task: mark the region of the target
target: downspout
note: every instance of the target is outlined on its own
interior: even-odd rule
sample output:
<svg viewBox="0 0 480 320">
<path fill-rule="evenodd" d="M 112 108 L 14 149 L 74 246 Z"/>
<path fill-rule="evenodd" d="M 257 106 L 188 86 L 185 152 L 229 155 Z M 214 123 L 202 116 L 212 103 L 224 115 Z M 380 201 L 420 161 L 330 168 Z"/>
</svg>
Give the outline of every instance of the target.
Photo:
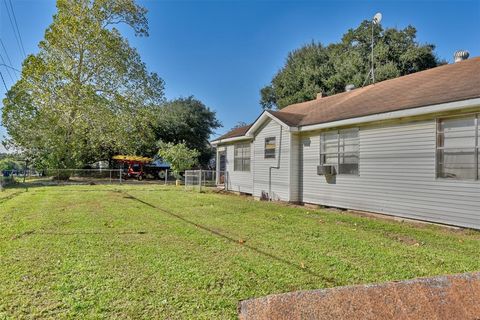
<svg viewBox="0 0 480 320">
<path fill-rule="evenodd" d="M 216 172 L 217 188 L 220 183 L 221 171 L 221 163 L 220 165 L 221 159 L 221 152 L 224 152 L 225 156 L 223 157 L 225 157 L 224 162 L 225 160 L 225 169 L 223 173 L 224 174 L 223 189 L 225 191 L 229 190 L 228 189 L 227 185 L 228 183 L 228 175 L 226 161 L 227 163 L 227 148 L 226 146 L 224 151 L 218 151 L 218 147 L 217 146 L 217 151 Z"/>
<path fill-rule="evenodd" d="M 280 169 L 280 164 L 282 141 L 283 126 L 281 124 L 280 127 L 280 131 L 279 144 L 277 161 L 277 165 L 275 166 L 270 166 L 269 169 L 269 191 L 268 196 L 269 194 L 269 200 L 272 201 L 271 182 L 272 173 L 272 169 Z"/>
</svg>

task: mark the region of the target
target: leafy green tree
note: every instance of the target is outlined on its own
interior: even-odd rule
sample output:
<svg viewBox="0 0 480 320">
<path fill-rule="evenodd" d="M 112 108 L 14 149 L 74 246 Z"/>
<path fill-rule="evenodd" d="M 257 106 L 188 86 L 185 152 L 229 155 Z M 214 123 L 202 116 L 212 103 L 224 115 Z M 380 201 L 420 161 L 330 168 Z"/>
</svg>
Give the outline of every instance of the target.
<svg viewBox="0 0 480 320">
<path fill-rule="evenodd" d="M 134 154 L 155 144 L 155 135 L 152 129 L 164 98 L 164 81 L 154 73 L 148 72 L 138 53 L 122 36 L 115 26 L 120 23 L 131 27 L 138 36 L 149 35 L 145 9 L 131 0 L 57 0 L 57 11 L 40 44 L 38 53 L 27 57 L 23 63 L 21 78 L 6 94 L 1 122 L 6 128 L 10 138 L 8 144 L 19 149 L 39 167 L 75 168 L 97 160 L 106 160 L 116 153 Z"/>
<path fill-rule="evenodd" d="M 198 157 L 200 156 L 200 152 L 195 149 L 191 149 L 187 147 L 186 143 L 180 143 L 176 144 L 172 143 L 160 142 L 159 147 L 158 155 L 163 159 L 169 163 L 173 172 L 175 176 L 179 179 L 180 173 L 191 168 L 198 163 Z"/>
<path fill-rule="evenodd" d="M 187 147 L 191 149 L 196 149 L 199 153 L 199 164 L 206 165 L 212 157 L 213 152 L 209 142 L 209 139 L 214 130 L 220 127 L 221 123 L 216 118 L 216 114 L 207 107 L 200 101 L 191 96 L 186 98 L 179 98 L 165 103 L 159 111 L 157 119 L 158 122 L 155 128 L 156 139 L 164 142 L 170 142 L 175 144 L 184 142 Z"/>
<path fill-rule="evenodd" d="M 313 97 L 323 88 L 327 86 L 325 80 L 330 76 L 331 72 L 329 62 L 328 50 L 320 44 L 312 43 L 301 48 L 289 53 L 285 65 L 277 74 L 272 81 L 271 85 L 264 88 L 261 90 L 262 98 L 261 103 L 264 108 L 270 109 L 274 107 L 281 108 L 293 103 L 309 100 Z"/>
<path fill-rule="evenodd" d="M 7 170 L 8 171 L 13 170 L 17 170 L 22 168 L 22 166 L 19 162 L 14 159 L 9 157 L 4 157 L 6 158 L 0 159 L 0 173 L 1 175 L 1 171 Z"/>
<path fill-rule="evenodd" d="M 330 95 L 342 92 L 347 84 L 354 84 L 357 88 L 369 83 L 366 77 L 370 68 L 371 42 L 371 21 L 363 21 L 358 28 L 348 30 L 343 36 L 340 42 L 324 46 L 322 44 L 313 42 L 289 53 L 285 64 L 273 78 L 270 84 L 260 90 L 261 98 L 260 102 L 263 108 L 268 109 L 276 108 L 281 109 L 288 105 L 314 99 L 319 92 Z M 412 25 L 401 30 L 394 28 L 383 29 L 380 25 L 374 25 L 375 80 L 380 81 L 397 77 L 434 67 L 445 62 L 438 60 L 434 53 L 435 46 L 431 44 L 419 44 L 416 40 L 416 30 Z"/>
</svg>

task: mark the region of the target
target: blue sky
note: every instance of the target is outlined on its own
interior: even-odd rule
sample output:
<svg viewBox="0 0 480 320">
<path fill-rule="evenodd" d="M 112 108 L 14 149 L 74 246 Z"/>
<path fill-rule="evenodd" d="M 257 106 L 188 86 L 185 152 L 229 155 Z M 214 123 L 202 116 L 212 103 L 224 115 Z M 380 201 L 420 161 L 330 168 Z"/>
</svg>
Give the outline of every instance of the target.
<svg viewBox="0 0 480 320">
<path fill-rule="evenodd" d="M 216 112 L 224 127 L 218 130 L 217 134 L 223 133 L 240 121 L 253 121 L 261 110 L 259 103 L 259 90 L 270 81 L 275 72 L 282 66 L 288 52 L 313 40 L 326 44 L 337 41 L 347 29 L 356 27 L 362 20 L 371 18 L 378 10 L 383 14 L 382 26 L 402 28 L 410 24 L 417 28 L 419 43 L 435 43 L 437 56 L 451 62 L 453 53 L 456 49 L 468 49 L 472 56 L 480 56 L 480 0 L 472 1 L 160 1 L 138 1 L 149 10 L 150 37 L 136 38 L 130 30 L 123 33 L 139 51 L 149 70 L 156 72 L 166 81 L 166 98 L 194 95 Z M 37 46 L 49 24 L 55 11 L 55 0 L 12 0 L 26 54 L 38 52 Z M 5 45 L 13 67 L 20 69 L 23 56 L 16 42 L 5 7 L 9 0 L 0 0 L 0 37 Z M 13 84 L 5 68 L 0 67 L 8 87 Z M 0 82 L 0 99 L 4 97 L 5 89 Z M 0 138 L 5 135 L 5 129 L 0 126 Z M 5 60 L 5 53 L 0 46 L 0 52 Z"/>
</svg>

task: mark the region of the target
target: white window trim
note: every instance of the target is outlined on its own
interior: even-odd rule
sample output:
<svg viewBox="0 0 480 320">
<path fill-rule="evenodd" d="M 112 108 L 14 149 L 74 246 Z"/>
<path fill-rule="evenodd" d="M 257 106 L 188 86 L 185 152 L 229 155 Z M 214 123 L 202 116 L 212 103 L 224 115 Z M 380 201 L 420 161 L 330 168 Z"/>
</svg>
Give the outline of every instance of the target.
<svg viewBox="0 0 480 320">
<path fill-rule="evenodd" d="M 277 140 L 275 136 L 270 136 L 272 137 L 266 137 L 264 140 L 264 159 L 276 159 L 277 141 Z M 267 140 L 270 140 L 268 139 L 273 139 L 275 143 L 275 147 L 274 149 L 273 156 L 267 156 L 266 151 L 267 153 Z"/>
<path fill-rule="evenodd" d="M 342 175 L 354 177 L 355 176 L 360 176 L 360 129 L 356 127 L 355 128 L 351 128 L 331 130 L 326 130 L 320 134 L 320 144 L 319 149 L 320 159 L 320 165 L 324 165 L 322 157 L 324 155 L 328 155 L 337 154 L 337 160 L 335 165 L 336 169 L 337 175 Z M 356 130 L 357 132 L 358 150 L 355 152 L 340 152 L 340 132 L 349 130 Z M 340 156 L 346 154 L 344 153 L 350 154 L 348 153 L 353 153 L 357 154 L 358 158 L 357 169 L 357 173 L 354 174 L 350 173 L 339 173 L 340 160 Z M 337 138 L 337 142 L 336 143 L 337 147 L 337 151 L 333 152 L 323 153 L 322 150 L 323 140 L 323 136 L 329 133 L 335 133 Z"/>
<path fill-rule="evenodd" d="M 238 143 L 234 145 L 234 152 L 233 156 L 234 161 L 233 166 L 233 171 L 236 172 L 251 172 L 251 144 L 249 143 Z M 235 153 L 236 149 L 240 147 L 241 145 L 242 151 L 242 157 L 236 157 Z M 244 170 L 244 159 L 248 159 L 247 158 L 249 159 L 249 166 L 248 170 Z M 235 164 L 237 159 L 242 159 L 242 163 L 241 168 L 236 168 Z M 242 150 L 248 146 L 249 152 L 247 157 L 244 156 L 244 151 Z"/>
<path fill-rule="evenodd" d="M 459 114 L 437 117 L 435 119 L 435 173 L 435 180 L 448 181 L 480 181 L 480 131 L 480 113 L 474 112 L 468 112 L 470 113 Z M 472 179 L 457 179 L 451 178 L 439 177 L 438 167 L 439 163 L 438 151 L 443 148 L 438 146 L 439 125 L 441 120 L 465 117 L 470 116 L 475 116 L 475 145 L 473 149 L 474 150 L 475 172 L 475 177 Z"/>
</svg>

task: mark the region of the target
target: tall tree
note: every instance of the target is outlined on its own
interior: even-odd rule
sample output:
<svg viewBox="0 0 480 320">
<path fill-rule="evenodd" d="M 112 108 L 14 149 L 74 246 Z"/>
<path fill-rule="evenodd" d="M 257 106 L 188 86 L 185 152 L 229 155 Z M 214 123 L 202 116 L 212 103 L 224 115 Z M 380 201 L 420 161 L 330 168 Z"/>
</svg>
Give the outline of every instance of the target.
<svg viewBox="0 0 480 320">
<path fill-rule="evenodd" d="M 131 27 L 138 36 L 148 36 L 146 9 L 138 5 L 132 0 L 57 0 L 57 11 L 40 44 L 38 54 L 28 56 L 23 63 L 21 79 L 8 91 L 5 99 L 2 120 L 10 137 L 9 144 L 15 146 L 32 158 L 37 166 L 68 168 L 81 166 L 91 161 L 107 159 L 114 153 L 133 153 L 154 145 L 155 137 L 152 127 L 159 109 L 164 100 L 164 81 L 154 73 L 148 72 L 138 53 L 114 26 L 121 24 Z"/>
<path fill-rule="evenodd" d="M 290 104 L 314 99 L 318 92 L 330 95 L 342 92 L 347 84 L 353 84 L 357 87 L 364 85 L 370 66 L 371 42 L 372 25 L 370 21 L 363 21 L 358 28 L 348 30 L 343 36 L 340 42 L 324 46 L 322 44 L 313 42 L 289 53 L 285 64 L 273 78 L 270 84 L 260 90 L 262 107 L 267 109 L 276 108 L 281 109 Z M 434 53 L 435 46 L 431 44 L 419 44 L 416 40 L 416 30 L 412 25 L 401 30 L 394 28 L 383 29 L 380 25 L 374 25 L 375 80 L 380 81 L 393 78 L 434 67 L 445 62 L 438 60 Z"/>
<path fill-rule="evenodd" d="M 158 123 L 155 127 L 156 138 L 161 141 L 174 143 L 176 144 L 184 142 L 188 148 L 199 150 L 199 164 L 206 165 L 212 156 L 213 152 L 209 142 L 209 139 L 214 130 L 220 127 L 221 123 L 217 120 L 215 112 L 211 110 L 200 101 L 192 96 L 185 98 L 179 98 L 165 103 L 159 112 Z"/>
</svg>

